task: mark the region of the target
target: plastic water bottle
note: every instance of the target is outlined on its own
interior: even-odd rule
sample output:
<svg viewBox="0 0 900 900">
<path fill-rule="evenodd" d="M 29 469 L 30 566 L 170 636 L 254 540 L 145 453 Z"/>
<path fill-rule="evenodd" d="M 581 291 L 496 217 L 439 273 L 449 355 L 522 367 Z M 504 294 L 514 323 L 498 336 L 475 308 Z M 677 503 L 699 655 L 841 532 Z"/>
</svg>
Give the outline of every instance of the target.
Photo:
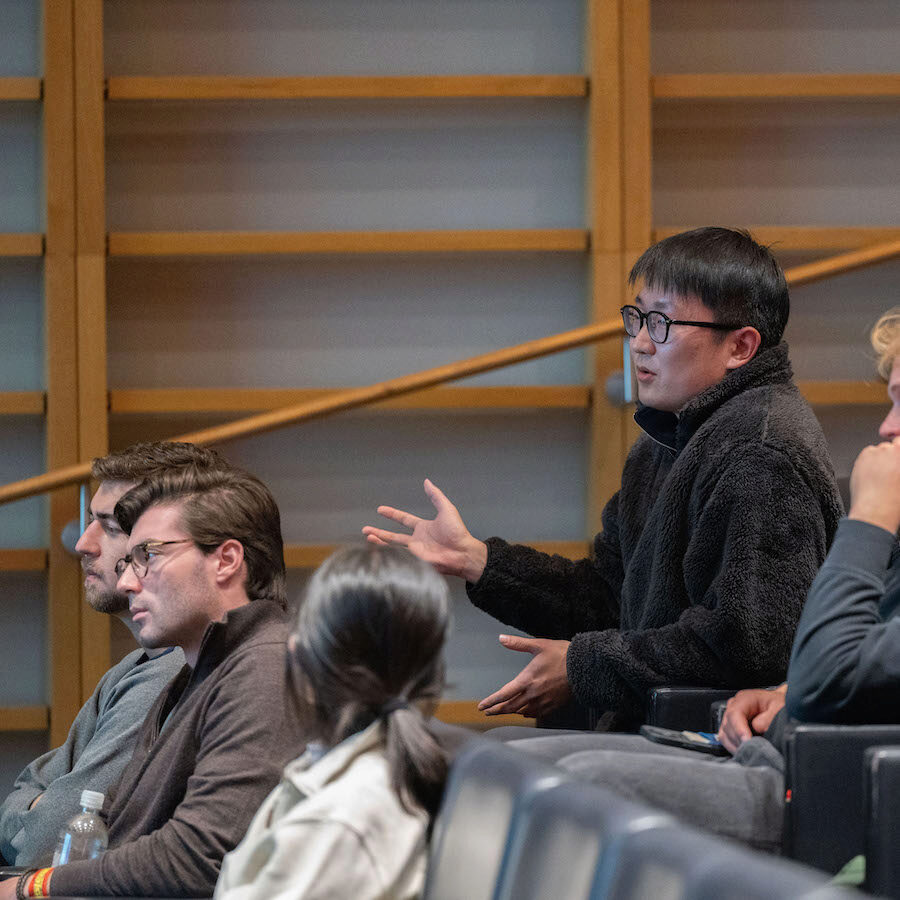
<svg viewBox="0 0 900 900">
<path fill-rule="evenodd" d="M 108 832 L 105 824 L 98 813 L 104 803 L 104 794 L 99 792 L 84 790 L 81 796 L 82 811 L 73 817 L 61 831 L 52 863 L 53 867 L 73 861 L 98 858 L 106 849 L 108 844 Z"/>
</svg>

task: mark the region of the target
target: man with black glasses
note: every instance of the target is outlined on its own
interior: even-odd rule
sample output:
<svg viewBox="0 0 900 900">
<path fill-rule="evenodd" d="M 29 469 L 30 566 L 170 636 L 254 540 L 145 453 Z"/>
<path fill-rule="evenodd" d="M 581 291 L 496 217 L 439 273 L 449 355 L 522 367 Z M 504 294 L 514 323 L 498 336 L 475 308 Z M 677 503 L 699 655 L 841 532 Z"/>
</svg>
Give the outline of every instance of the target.
<svg viewBox="0 0 900 900">
<path fill-rule="evenodd" d="M 126 493 L 115 506 L 116 521 L 128 537 L 126 555 L 117 562 L 118 590 L 127 595 L 138 639 L 145 648 L 179 646 L 187 663 L 150 709 L 138 736 L 133 756 L 105 804 L 110 847 L 102 856 L 24 875 L 17 883 L 0 882 L 0 900 L 10 900 L 13 895 L 200 897 L 212 895 L 223 855 L 238 844 L 259 804 L 278 781 L 285 763 L 302 751 L 303 743 L 287 684 L 284 562 L 279 512 L 271 493 L 259 480 L 242 470 L 185 470 L 146 481 Z"/>
<path fill-rule="evenodd" d="M 674 235 L 649 248 L 629 274 L 637 296 L 622 311 L 638 387 L 637 422 L 645 432 L 628 455 L 619 492 L 607 503 L 591 559 L 574 562 L 493 538 L 483 542 L 471 535 L 453 504 L 428 480 L 424 487 L 438 514 L 429 520 L 387 506 L 377 512 L 411 530 L 407 535 L 368 526 L 363 529 L 371 542 L 401 544 L 445 573 L 465 577 L 470 599 L 479 607 L 536 638 L 501 636 L 503 646 L 533 655 L 521 674 L 479 704 L 486 713 L 546 716 L 574 699 L 586 713 L 582 725 L 607 730 L 632 730 L 643 720 L 647 688 L 661 684 L 687 683 L 740 687 L 774 684 L 784 680 L 793 636 L 806 592 L 830 545 L 842 508 L 820 425 L 795 386 L 783 336 L 790 302 L 784 275 L 771 253 L 742 231 L 712 227 Z"/>
</svg>

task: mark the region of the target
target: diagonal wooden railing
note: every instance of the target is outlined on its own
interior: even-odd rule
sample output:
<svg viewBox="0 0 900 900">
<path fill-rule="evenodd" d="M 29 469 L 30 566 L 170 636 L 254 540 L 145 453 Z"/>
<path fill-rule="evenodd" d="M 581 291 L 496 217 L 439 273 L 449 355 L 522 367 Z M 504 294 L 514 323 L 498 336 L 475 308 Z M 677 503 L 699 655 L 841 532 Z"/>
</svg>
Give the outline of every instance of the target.
<svg viewBox="0 0 900 900">
<path fill-rule="evenodd" d="M 222 443 L 368 405 L 452 381 L 607 339 L 622 334 L 622 323 L 617 319 L 598 323 L 367 386 L 336 391 L 326 397 L 245 418 L 229 423 L 172 438 L 202 444 Z M 787 270 L 785 274 L 791 287 L 807 284 L 900 256 L 900 241 L 892 241 L 841 254 Z M 85 462 L 5 485 L 0 488 L 0 505 L 70 485 L 86 482 L 90 477 L 90 462 Z"/>
</svg>

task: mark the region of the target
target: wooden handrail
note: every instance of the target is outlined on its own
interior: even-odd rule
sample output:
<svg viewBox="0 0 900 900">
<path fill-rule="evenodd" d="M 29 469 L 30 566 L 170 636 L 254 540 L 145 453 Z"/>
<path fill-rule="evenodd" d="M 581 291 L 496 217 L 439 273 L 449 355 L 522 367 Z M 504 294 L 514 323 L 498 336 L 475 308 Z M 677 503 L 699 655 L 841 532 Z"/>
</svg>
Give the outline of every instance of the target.
<svg viewBox="0 0 900 900">
<path fill-rule="evenodd" d="M 786 272 L 789 284 L 796 286 L 810 283 L 865 267 L 900 255 L 900 239 L 890 242 L 877 244 L 857 250 L 833 256 L 804 265 L 794 267 Z"/>
<path fill-rule="evenodd" d="M 440 384 L 606 339 L 622 333 L 622 323 L 617 319 L 583 327 L 438 367 L 367 386 L 339 391 L 320 399 L 245 418 L 223 425 L 186 434 L 174 439 L 201 444 L 220 443 L 344 411 L 407 394 Z M 785 274 L 789 284 L 796 287 L 893 258 L 900 255 L 900 241 L 891 241 L 788 269 Z M 87 481 L 90 476 L 90 463 L 81 463 L 0 487 L 0 505 L 70 485 Z"/>
<path fill-rule="evenodd" d="M 253 434 L 259 434 L 289 425 L 385 400 L 451 381 L 569 349 L 622 334 L 622 322 L 617 319 L 587 326 L 430 369 L 367 386 L 339 391 L 322 398 L 245 418 L 223 425 L 187 434 L 173 439 L 200 444 L 221 443 Z M 90 462 L 71 466 L 0 487 L 0 504 L 89 480 Z"/>
</svg>

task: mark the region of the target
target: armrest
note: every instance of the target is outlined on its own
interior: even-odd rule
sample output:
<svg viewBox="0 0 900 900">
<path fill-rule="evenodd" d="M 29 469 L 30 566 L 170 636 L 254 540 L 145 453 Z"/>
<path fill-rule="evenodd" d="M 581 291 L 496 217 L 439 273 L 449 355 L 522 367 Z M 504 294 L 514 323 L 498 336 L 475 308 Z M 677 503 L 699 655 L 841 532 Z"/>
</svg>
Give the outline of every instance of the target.
<svg viewBox="0 0 900 900">
<path fill-rule="evenodd" d="M 785 853 L 802 862 L 834 873 L 851 858 L 864 852 L 865 837 L 864 798 L 864 753 L 871 746 L 900 743 L 900 725 L 831 725 L 790 723 L 785 730 L 785 778 L 786 794 L 784 844 Z"/>
<path fill-rule="evenodd" d="M 869 748 L 865 754 L 865 769 L 867 809 L 866 852 L 866 886 L 868 891 L 883 897 L 900 898 L 900 806 L 897 801 L 900 796 L 900 746 Z"/>
<path fill-rule="evenodd" d="M 661 727 L 682 730 L 706 731 L 710 728 L 711 716 L 711 706 L 715 701 L 727 700 L 736 692 L 732 689 L 687 686 L 663 686 L 650 689 L 648 693 L 648 723 Z"/>
</svg>

